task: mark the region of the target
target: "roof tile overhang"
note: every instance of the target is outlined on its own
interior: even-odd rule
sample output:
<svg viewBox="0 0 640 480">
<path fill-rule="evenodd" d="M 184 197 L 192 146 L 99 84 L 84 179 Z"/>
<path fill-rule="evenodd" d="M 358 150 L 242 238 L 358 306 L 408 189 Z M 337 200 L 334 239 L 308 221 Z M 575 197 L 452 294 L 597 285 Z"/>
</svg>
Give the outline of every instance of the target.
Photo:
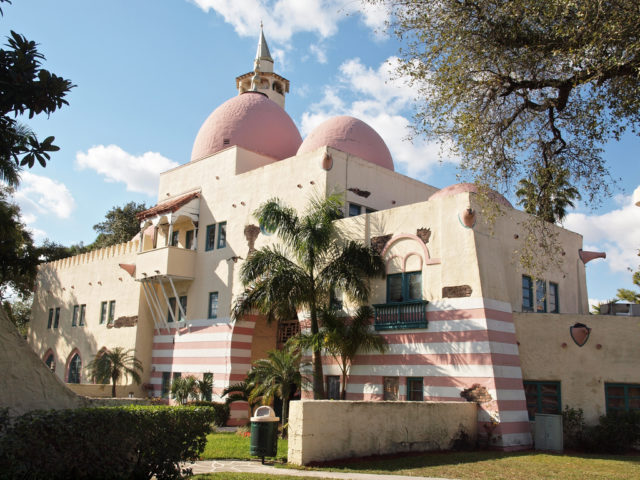
<svg viewBox="0 0 640 480">
<path fill-rule="evenodd" d="M 183 205 L 200 196 L 200 191 L 190 193 L 180 196 L 173 199 L 162 202 L 140 213 L 136 214 L 137 219 L 142 222 L 143 220 L 167 213 L 173 213 L 180 209 Z"/>
</svg>

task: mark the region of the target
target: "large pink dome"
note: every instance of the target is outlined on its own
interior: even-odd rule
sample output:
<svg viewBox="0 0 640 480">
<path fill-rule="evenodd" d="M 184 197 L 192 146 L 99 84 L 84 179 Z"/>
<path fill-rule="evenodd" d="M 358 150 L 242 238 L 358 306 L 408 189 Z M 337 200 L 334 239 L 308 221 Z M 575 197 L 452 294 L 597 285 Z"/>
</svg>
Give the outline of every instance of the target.
<svg viewBox="0 0 640 480">
<path fill-rule="evenodd" d="M 236 146 L 279 160 L 294 156 L 302 141 L 299 131 L 290 117 L 282 108 L 262 94 L 255 92 L 246 92 L 227 101 L 214 110 L 203 124 L 198 133 L 193 146 L 191 157 L 192 162 L 209 156 L 229 147 Z"/>
<path fill-rule="evenodd" d="M 450 196 L 466 192 L 478 193 L 480 188 L 474 183 L 460 183 L 456 184 L 453 184 L 438 191 L 429 197 L 429 200 Z M 501 205 L 509 208 L 513 208 L 512 204 L 502 195 L 496 191 L 489 189 L 488 195 L 490 199 Z"/>
<path fill-rule="evenodd" d="M 329 146 L 356 156 L 387 169 L 394 170 L 394 165 L 390 152 L 380 135 L 371 127 L 361 120 L 348 116 L 337 116 L 329 119 L 318 126 L 308 135 L 298 150 L 298 155 L 313 151 L 324 146 Z"/>
</svg>

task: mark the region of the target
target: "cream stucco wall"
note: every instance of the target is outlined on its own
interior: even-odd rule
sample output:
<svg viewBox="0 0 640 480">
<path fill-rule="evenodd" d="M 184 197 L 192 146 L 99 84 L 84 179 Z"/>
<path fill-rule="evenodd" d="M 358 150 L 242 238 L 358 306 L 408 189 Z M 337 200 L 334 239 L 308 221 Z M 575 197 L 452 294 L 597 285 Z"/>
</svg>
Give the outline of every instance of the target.
<svg viewBox="0 0 640 480">
<path fill-rule="evenodd" d="M 128 273 L 119 267 L 119 263 L 135 263 L 138 242 L 130 242 L 41 265 L 39 269 L 32 311 L 32 318 L 28 338 L 28 342 L 41 359 L 50 348 L 54 354 L 56 375 L 64 382 L 69 360 L 73 352 L 79 351 L 82 362 L 81 383 L 90 383 L 85 367 L 95 356 L 100 349 L 118 347 L 134 350 L 144 367 L 143 379 L 147 379 L 150 369 L 150 346 L 145 346 L 148 342 L 150 329 L 149 320 L 140 310 L 141 298 L 140 286 Z M 138 316 L 137 325 L 129 327 L 109 328 L 106 323 L 99 324 L 101 303 L 116 300 L 114 318 Z M 72 326 L 73 305 L 86 305 L 85 326 Z M 60 308 L 59 328 L 47 328 L 48 314 L 50 308 Z M 141 387 L 135 386 L 136 395 L 142 395 Z"/>
<path fill-rule="evenodd" d="M 463 430 L 473 445 L 477 436 L 477 407 L 476 403 L 458 402 L 443 403 L 427 402 L 364 402 L 342 401 L 302 401 L 292 401 L 289 419 L 288 462 L 300 465 L 337 459 L 417 451 L 440 450 L 450 448 L 454 439 Z"/>
<path fill-rule="evenodd" d="M 551 381 L 561 381 L 561 405 L 584 409 L 586 420 L 591 423 L 597 421 L 598 416 L 606 413 L 604 383 L 627 383 L 640 384 L 640 317 L 588 315 L 564 315 L 521 313 L 514 313 L 514 319 L 524 380 Z M 577 322 L 585 324 L 592 329 L 589 339 L 583 347 L 576 345 L 570 335 L 569 328 Z"/>
</svg>

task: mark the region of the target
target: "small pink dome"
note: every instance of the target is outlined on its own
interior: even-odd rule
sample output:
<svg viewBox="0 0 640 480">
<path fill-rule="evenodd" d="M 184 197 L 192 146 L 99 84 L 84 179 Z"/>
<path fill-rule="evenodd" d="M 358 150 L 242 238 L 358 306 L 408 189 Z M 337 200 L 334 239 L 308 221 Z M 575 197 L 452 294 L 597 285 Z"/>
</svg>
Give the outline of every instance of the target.
<svg viewBox="0 0 640 480">
<path fill-rule="evenodd" d="M 387 169 L 394 170 L 394 165 L 390 152 L 380 135 L 371 127 L 361 120 L 348 116 L 339 116 L 328 119 L 313 130 L 306 138 L 298 150 L 298 155 L 313 151 L 324 146 L 329 146 L 356 156 Z"/>
<path fill-rule="evenodd" d="M 290 117 L 282 108 L 262 94 L 254 92 L 246 92 L 227 101 L 214 110 L 203 124 L 198 133 L 193 146 L 191 157 L 191 162 L 207 157 L 231 146 L 238 146 L 265 156 L 280 160 L 294 156 L 302 141 L 299 131 Z"/>
<path fill-rule="evenodd" d="M 478 193 L 479 189 L 477 185 L 473 183 L 460 183 L 451 185 L 440 190 L 433 194 L 429 199 L 430 200 L 447 197 L 461 193 L 466 192 Z M 490 199 L 501 205 L 509 208 L 513 208 L 510 202 L 502 195 L 494 190 L 490 190 L 489 195 Z"/>
</svg>

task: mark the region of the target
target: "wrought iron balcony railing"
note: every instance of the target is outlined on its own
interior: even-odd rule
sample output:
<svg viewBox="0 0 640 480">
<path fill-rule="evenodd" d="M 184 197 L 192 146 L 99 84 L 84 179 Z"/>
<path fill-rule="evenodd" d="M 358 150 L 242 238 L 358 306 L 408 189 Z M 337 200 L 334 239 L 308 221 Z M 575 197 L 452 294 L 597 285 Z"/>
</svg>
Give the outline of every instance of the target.
<svg viewBox="0 0 640 480">
<path fill-rule="evenodd" d="M 399 303 L 379 304 L 373 305 L 375 315 L 374 319 L 375 321 L 374 325 L 376 330 L 408 329 L 423 328 L 427 328 L 428 324 L 427 319 L 427 307 L 428 301 L 413 301 Z"/>
</svg>

